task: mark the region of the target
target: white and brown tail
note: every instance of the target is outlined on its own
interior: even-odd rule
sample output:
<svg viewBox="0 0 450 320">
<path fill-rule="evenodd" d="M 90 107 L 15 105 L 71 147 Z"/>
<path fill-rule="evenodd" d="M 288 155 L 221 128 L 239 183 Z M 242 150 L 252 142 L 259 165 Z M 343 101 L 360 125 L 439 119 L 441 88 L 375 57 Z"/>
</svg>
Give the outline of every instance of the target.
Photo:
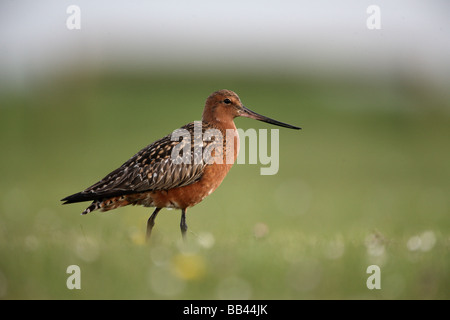
<svg viewBox="0 0 450 320">
<path fill-rule="evenodd" d="M 85 215 L 96 210 L 99 210 L 103 212 L 115 209 L 121 207 L 129 205 L 144 204 L 142 205 L 152 206 L 152 200 L 150 196 L 149 198 L 149 193 L 140 193 L 138 194 L 126 195 L 97 200 L 94 200 L 89 207 L 86 208 L 82 213 L 82 215 Z"/>
<path fill-rule="evenodd" d="M 98 200 L 94 201 L 93 201 L 91 205 L 84 210 L 84 211 L 80 214 L 85 215 L 93 211 L 100 209 L 101 205 L 102 202 Z"/>
</svg>

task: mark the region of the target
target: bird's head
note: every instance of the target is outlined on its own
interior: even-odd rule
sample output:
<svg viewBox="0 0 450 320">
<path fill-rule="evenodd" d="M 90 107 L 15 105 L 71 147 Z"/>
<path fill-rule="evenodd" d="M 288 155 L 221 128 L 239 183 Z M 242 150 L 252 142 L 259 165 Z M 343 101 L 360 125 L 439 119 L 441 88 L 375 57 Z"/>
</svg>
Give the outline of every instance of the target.
<svg viewBox="0 0 450 320">
<path fill-rule="evenodd" d="M 234 92 L 229 90 L 223 89 L 213 93 L 207 98 L 203 115 L 203 121 L 214 123 L 226 123 L 231 121 L 235 118 L 241 116 L 261 121 L 275 125 L 292 129 L 301 129 L 301 128 L 275 120 L 259 114 L 249 109 L 243 105 L 238 95 Z"/>
</svg>

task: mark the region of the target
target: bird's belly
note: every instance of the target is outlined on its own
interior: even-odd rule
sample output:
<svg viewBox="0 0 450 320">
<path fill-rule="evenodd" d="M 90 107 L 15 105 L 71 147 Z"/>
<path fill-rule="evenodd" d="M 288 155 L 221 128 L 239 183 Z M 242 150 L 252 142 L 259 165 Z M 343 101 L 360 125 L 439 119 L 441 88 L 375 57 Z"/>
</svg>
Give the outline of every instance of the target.
<svg viewBox="0 0 450 320">
<path fill-rule="evenodd" d="M 233 164 L 213 164 L 205 168 L 205 172 L 200 180 L 190 185 L 173 189 L 160 191 L 153 191 L 148 193 L 152 200 L 152 206 L 161 207 L 183 209 L 194 206 L 202 201 L 206 197 L 216 190 L 223 180 Z"/>
</svg>

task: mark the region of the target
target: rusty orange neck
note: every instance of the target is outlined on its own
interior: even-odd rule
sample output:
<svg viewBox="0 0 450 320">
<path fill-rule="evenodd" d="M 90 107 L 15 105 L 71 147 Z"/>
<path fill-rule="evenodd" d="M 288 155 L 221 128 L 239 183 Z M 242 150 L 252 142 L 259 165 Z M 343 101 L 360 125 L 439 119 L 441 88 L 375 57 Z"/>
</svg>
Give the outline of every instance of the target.
<svg viewBox="0 0 450 320">
<path fill-rule="evenodd" d="M 207 122 L 213 127 L 219 129 L 222 135 L 224 149 L 220 157 L 224 160 L 219 162 L 227 166 L 229 170 L 236 160 L 239 152 L 240 144 L 238 132 L 236 126 L 232 120 L 227 122 L 219 121 L 213 121 Z"/>
</svg>

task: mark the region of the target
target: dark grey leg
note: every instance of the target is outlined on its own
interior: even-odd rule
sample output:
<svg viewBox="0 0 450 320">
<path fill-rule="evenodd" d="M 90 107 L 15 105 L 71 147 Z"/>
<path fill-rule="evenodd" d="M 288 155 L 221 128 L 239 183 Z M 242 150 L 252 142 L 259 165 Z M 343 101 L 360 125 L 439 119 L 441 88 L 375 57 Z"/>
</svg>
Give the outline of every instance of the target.
<svg viewBox="0 0 450 320">
<path fill-rule="evenodd" d="M 183 239 L 184 241 L 186 238 L 186 232 L 188 228 L 187 224 L 186 223 L 186 216 L 185 218 L 186 209 L 182 209 L 181 221 L 180 222 L 180 227 Z"/>
<path fill-rule="evenodd" d="M 161 209 L 162 208 L 156 208 L 155 210 L 150 217 L 147 222 L 147 227 L 146 240 L 148 241 L 150 238 L 153 227 L 155 224 L 155 220 L 157 215 Z"/>
</svg>

